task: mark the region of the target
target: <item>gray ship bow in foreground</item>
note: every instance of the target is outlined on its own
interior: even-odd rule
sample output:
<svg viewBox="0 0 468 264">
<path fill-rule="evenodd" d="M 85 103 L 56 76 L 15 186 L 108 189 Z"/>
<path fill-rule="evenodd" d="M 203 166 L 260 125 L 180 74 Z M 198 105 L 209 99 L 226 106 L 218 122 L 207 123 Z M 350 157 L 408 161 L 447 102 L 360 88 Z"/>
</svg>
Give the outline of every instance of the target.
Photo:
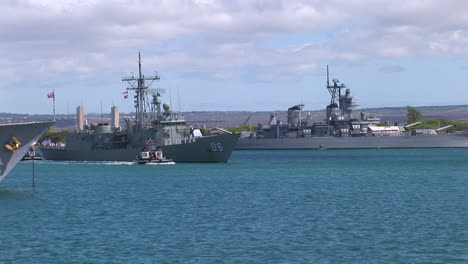
<svg viewBox="0 0 468 264">
<path fill-rule="evenodd" d="M 287 116 L 287 124 L 283 124 L 273 113 L 268 124 L 258 124 L 255 132 L 249 133 L 240 139 L 235 149 L 242 150 L 267 150 L 296 149 L 362 149 L 407 148 L 468 148 L 468 134 L 464 133 L 458 134 L 443 133 L 449 126 L 436 129 L 427 129 L 407 130 L 414 124 L 404 125 L 381 126 L 379 118 L 371 115 L 367 115 L 362 112 L 357 116 L 353 113 L 356 105 L 349 89 L 336 79 L 331 80 L 334 84 L 330 85 L 327 66 L 327 88 L 332 98 L 326 108 L 326 120 L 318 122 L 312 122 L 309 116 L 303 116 L 303 104 L 296 105 L 288 109 Z"/>
<path fill-rule="evenodd" d="M 37 140 L 49 129 L 53 122 L 32 122 L 30 123 L 4 124 L 0 124 L 0 144 L 1 142 L 0 151 L 0 181 L 4 179 L 6 176 L 26 154 Z"/>
<path fill-rule="evenodd" d="M 65 147 L 42 148 L 44 159 L 51 160 L 74 161 L 134 161 L 147 144 L 155 145 L 161 148 L 165 156 L 177 163 L 182 162 L 227 162 L 241 134 L 229 133 L 213 136 L 202 136 L 201 132 L 185 122 L 184 117 L 180 114 L 171 110 L 170 105 L 161 103 L 160 97 L 164 90 L 160 89 L 149 89 L 145 82 L 152 82 L 159 80 L 159 76 L 144 76 L 141 71 L 141 59 L 139 59 L 139 76 L 122 79 L 130 84 L 127 91 L 134 91 L 136 118 L 125 118 L 126 124 L 126 129 L 111 126 L 106 123 L 89 126 L 67 135 Z"/>
</svg>

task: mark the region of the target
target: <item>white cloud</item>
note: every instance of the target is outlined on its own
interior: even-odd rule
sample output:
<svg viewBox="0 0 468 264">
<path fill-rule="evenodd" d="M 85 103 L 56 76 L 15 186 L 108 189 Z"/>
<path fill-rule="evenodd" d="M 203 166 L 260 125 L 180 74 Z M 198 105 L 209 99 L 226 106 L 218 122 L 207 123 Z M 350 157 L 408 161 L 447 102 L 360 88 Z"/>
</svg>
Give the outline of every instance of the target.
<svg viewBox="0 0 468 264">
<path fill-rule="evenodd" d="M 317 65 L 313 64 L 301 64 L 297 66 L 296 65 L 295 71 L 302 74 L 303 73 L 310 73 L 314 72 L 318 69 Z"/>
<path fill-rule="evenodd" d="M 345 0 L 320 1 L 316 0 L 218 0 L 161 0 L 157 1 L 141 0 L 68 0 L 64 1 L 46 0 L 1 1 L 0 6 L 0 67 L 4 68 L 0 74 L 4 79 L 16 72 L 28 72 L 30 79 L 40 82 L 52 76 L 59 76 L 65 73 L 92 79 L 98 78 L 104 72 L 125 72 L 134 68 L 136 51 L 143 50 L 145 66 L 167 71 L 190 72 L 205 72 L 204 77 L 224 80 L 256 76 L 260 80 L 280 80 L 313 74 L 322 65 L 328 63 L 353 63 L 379 59 L 389 60 L 414 56 L 466 55 L 468 50 L 468 6 L 464 0 L 396 0 L 392 1 L 376 0 L 349 1 Z M 274 42 L 273 47 L 261 47 L 263 42 Z"/>
<path fill-rule="evenodd" d="M 254 43 L 272 36 L 284 34 L 312 34 L 317 31 L 333 29 L 349 21 L 356 24 L 347 32 L 326 43 L 334 52 L 341 52 L 334 47 L 347 47 L 351 50 L 360 44 L 383 46 L 380 52 L 383 56 L 404 56 L 403 48 L 395 48 L 396 44 L 412 47 L 416 42 L 439 37 L 448 31 L 452 33 L 452 42 L 461 41 L 465 42 L 467 34 L 462 30 L 468 23 L 463 1 L 364 1 L 302 1 L 298 0 L 284 1 L 184 1 L 180 0 L 146 1 L 142 0 L 130 1 L 83 1 L 73 0 L 63 1 L 41 0 L 31 0 L 1 5 L 4 15 L 0 21 L 2 25 L 1 34 L 7 37 L 2 39 L 2 46 L 10 42 L 55 49 L 81 51 L 92 51 L 133 47 L 137 45 L 158 45 L 162 42 L 185 37 L 201 37 L 217 43 L 221 45 L 232 42 L 249 42 Z M 422 45 L 429 49 L 433 49 L 434 44 Z M 446 48 L 440 52 L 449 52 Z M 386 41 L 380 44 L 379 39 Z M 359 48 L 353 51 L 359 53 Z"/>
</svg>

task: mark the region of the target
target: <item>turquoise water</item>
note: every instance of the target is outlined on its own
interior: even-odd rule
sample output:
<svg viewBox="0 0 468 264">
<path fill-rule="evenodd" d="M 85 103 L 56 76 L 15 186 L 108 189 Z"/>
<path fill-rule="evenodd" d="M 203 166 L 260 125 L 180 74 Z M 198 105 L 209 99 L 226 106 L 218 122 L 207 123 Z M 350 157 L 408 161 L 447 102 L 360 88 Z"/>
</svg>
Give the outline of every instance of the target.
<svg viewBox="0 0 468 264">
<path fill-rule="evenodd" d="M 236 151 L 229 164 L 181 164 L 161 166 L 142 166 L 123 164 L 103 164 L 36 162 L 36 188 L 31 188 L 31 163 L 21 163 L 0 185 L 0 263 L 468 263 L 468 149 L 429 149 L 423 150 L 279 151 Z"/>
</svg>

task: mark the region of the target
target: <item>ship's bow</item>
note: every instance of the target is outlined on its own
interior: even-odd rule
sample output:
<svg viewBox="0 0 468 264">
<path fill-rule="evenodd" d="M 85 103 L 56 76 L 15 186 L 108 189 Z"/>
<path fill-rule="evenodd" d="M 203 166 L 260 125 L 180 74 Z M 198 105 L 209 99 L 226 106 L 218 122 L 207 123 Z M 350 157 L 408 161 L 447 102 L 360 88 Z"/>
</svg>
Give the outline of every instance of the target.
<svg viewBox="0 0 468 264">
<path fill-rule="evenodd" d="M 228 161 L 237 142 L 241 134 L 235 133 L 231 134 L 225 134 L 214 136 L 210 136 L 199 138 L 197 138 L 195 142 L 182 144 L 163 146 L 163 151 L 165 156 L 177 162 L 223 163 Z"/>
<path fill-rule="evenodd" d="M 55 122 L 35 122 L 33 123 L 28 123 L 12 124 L 0 125 L 0 176 L 0 182 L 26 154 L 32 146 L 51 126 Z"/>
</svg>

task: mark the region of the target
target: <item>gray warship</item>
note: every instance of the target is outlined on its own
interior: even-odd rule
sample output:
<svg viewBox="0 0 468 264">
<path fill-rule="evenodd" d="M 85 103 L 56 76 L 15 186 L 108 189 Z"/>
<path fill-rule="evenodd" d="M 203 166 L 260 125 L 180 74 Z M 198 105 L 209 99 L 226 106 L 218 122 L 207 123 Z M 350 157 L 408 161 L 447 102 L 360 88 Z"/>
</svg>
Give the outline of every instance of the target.
<svg viewBox="0 0 468 264">
<path fill-rule="evenodd" d="M 27 153 L 35 142 L 49 129 L 53 122 L 30 122 L 28 123 L 6 124 L 0 124 L 0 143 L 3 143 L 0 147 L 0 181 L 2 181 L 6 176 Z"/>
<path fill-rule="evenodd" d="M 410 128 L 418 123 L 404 125 L 380 126 L 380 118 L 360 112 L 356 117 L 355 111 L 356 107 L 355 101 L 346 85 L 337 79 L 333 79 L 331 85 L 327 65 L 327 83 L 326 87 L 331 96 L 330 102 L 326 107 L 326 119 L 322 121 L 312 122 L 310 115 L 304 115 L 302 110 L 304 105 L 300 104 L 289 108 L 287 114 L 287 124 L 283 123 L 277 119 L 275 114 L 271 114 L 269 122 L 265 124 L 258 123 L 255 131 L 242 136 L 235 148 L 236 150 L 295 149 L 374 149 L 397 148 L 468 148 L 468 133 L 454 134 L 447 133 L 443 131 L 451 126 L 442 127 L 438 129 L 422 129 L 410 130 Z"/>
<path fill-rule="evenodd" d="M 142 74 L 141 57 L 139 53 L 139 76 L 123 78 L 122 81 L 128 82 L 129 86 L 126 91 L 135 91 L 134 101 L 136 111 L 135 118 L 125 118 L 126 129 L 109 125 L 108 122 L 89 126 L 69 134 L 66 139 L 66 145 L 62 147 L 47 147 L 42 149 L 44 158 L 48 160 L 73 161 L 133 161 L 149 142 L 161 148 L 166 157 L 178 163 L 189 162 L 227 162 L 241 134 L 235 133 L 228 133 L 212 136 L 203 136 L 199 129 L 195 129 L 192 125 L 187 124 L 183 116 L 179 113 L 172 111 L 169 104 L 162 104 L 160 99 L 163 89 L 148 89 L 153 82 L 160 79 L 158 75 L 147 77 Z M 151 83 L 146 84 L 147 80 Z"/>
</svg>

